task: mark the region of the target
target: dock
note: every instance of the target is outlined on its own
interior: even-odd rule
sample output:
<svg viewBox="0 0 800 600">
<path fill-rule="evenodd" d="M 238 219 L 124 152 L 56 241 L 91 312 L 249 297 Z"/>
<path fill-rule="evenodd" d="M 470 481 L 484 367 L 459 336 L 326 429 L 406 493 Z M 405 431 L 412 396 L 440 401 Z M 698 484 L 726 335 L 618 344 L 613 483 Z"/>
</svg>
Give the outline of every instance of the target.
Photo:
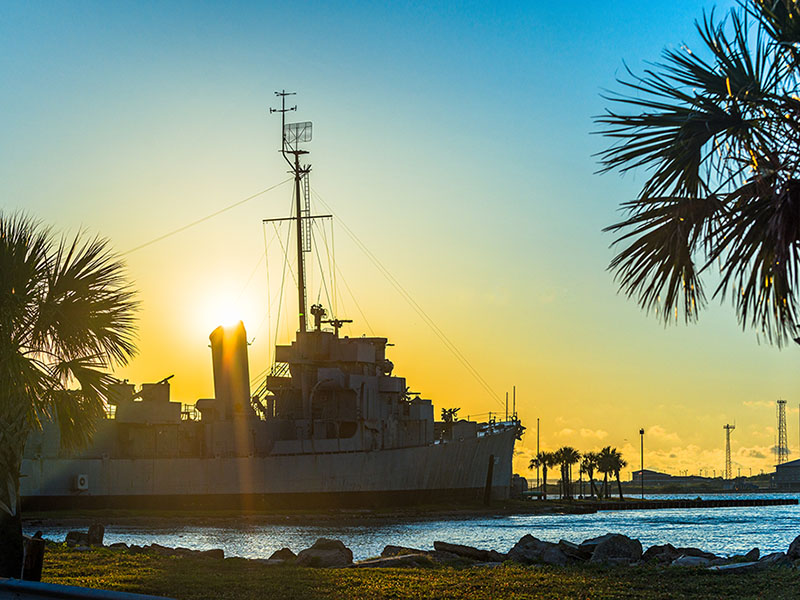
<svg viewBox="0 0 800 600">
<path fill-rule="evenodd" d="M 679 499 L 647 500 L 599 501 L 592 506 L 597 510 L 645 510 L 689 508 L 714 508 L 737 507 L 776 506 L 798 505 L 798 498 L 753 498 L 751 499 Z"/>
</svg>

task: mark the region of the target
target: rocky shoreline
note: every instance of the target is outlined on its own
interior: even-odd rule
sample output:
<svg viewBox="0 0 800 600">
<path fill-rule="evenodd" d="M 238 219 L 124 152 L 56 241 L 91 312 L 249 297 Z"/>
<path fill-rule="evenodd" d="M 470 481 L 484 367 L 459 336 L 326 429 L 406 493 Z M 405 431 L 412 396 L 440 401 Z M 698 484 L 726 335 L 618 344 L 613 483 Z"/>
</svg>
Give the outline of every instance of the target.
<svg viewBox="0 0 800 600">
<path fill-rule="evenodd" d="M 745 554 L 725 557 L 693 547 L 676 547 L 670 544 L 655 545 L 644 550 L 640 541 L 618 533 L 609 534 L 575 543 L 562 539 L 558 543 L 543 541 L 529 534 L 525 535 L 507 552 L 436 541 L 432 550 L 386 545 L 380 556 L 353 562 L 353 552 L 338 540 L 320 538 L 311 546 L 296 553 L 288 548 L 282 548 L 267 558 L 239 559 L 265 565 L 279 566 L 284 565 L 320 568 L 382 568 L 448 566 L 475 566 L 496 567 L 508 562 L 523 565 L 545 565 L 564 567 L 585 564 L 638 567 L 647 566 L 704 568 L 713 571 L 734 573 L 776 567 L 800 568 L 800 535 L 796 538 L 785 552 L 774 552 L 762 556 L 759 548 L 754 548 Z M 220 560 L 226 558 L 222 549 L 196 550 L 180 547 L 172 548 L 153 543 L 145 546 L 117 543 L 103 546 L 104 526 L 94 523 L 87 532 L 70 530 L 64 542 L 67 546 L 80 550 L 102 547 L 117 551 L 136 553 L 148 552 L 166 556 L 189 556 Z"/>
</svg>

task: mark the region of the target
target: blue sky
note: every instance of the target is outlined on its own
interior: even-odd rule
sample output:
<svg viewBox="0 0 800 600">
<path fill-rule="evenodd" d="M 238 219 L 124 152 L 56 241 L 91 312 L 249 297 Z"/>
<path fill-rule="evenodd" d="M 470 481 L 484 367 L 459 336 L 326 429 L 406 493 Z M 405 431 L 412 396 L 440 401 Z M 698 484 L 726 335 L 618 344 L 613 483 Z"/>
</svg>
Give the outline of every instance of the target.
<svg viewBox="0 0 800 600">
<path fill-rule="evenodd" d="M 109 237 L 116 250 L 125 251 L 285 179 L 285 167 L 277 153 L 278 119 L 268 114 L 279 88 L 298 92 L 296 119 L 314 121 L 312 186 L 407 289 L 500 394 L 516 383 L 522 415 L 529 425 L 541 416 L 546 445 L 630 445 L 640 425 L 651 431 L 655 466 L 669 470 L 721 466 L 724 422 L 738 418 L 734 441 L 740 465 L 768 467 L 776 398 L 797 399 L 796 352 L 758 344 L 753 332 L 740 332 L 731 307 L 713 304 L 695 327 L 664 327 L 617 293 L 607 267 L 612 238 L 600 230 L 618 219 L 618 203 L 634 198 L 646 174 L 598 175 L 594 154 L 606 146 L 592 120 L 609 105 L 602 95 L 624 71 L 623 61 L 638 72 L 665 48 L 698 43 L 692 24 L 713 2 L 491 3 L 6 2 L 0 8 L 0 188 L 4 210 L 23 209 L 66 232 L 83 229 Z M 210 306 L 234 299 L 255 342 L 251 347 L 252 372 L 263 370 L 274 329 L 265 326 L 266 284 L 258 269 L 264 249 L 261 219 L 285 215 L 290 200 L 288 189 L 267 195 L 186 232 L 125 257 L 142 299 L 140 355 L 122 374 L 140 383 L 175 373 L 172 397 L 187 402 L 212 393 L 207 338 L 217 318 Z M 392 358 L 401 374 L 436 403 L 474 413 L 498 407 L 343 234 L 336 232 L 337 258 L 372 327 L 396 343 Z M 351 335 L 364 333 L 364 323 L 354 323 Z M 360 314 L 351 302 L 344 317 Z"/>
</svg>

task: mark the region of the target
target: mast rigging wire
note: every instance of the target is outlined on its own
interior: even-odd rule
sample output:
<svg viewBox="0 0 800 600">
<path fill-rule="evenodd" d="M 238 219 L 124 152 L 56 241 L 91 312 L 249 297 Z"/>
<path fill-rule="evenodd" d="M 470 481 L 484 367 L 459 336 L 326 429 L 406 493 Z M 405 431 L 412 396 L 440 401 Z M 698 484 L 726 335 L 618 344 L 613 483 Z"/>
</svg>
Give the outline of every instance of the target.
<svg viewBox="0 0 800 600">
<path fill-rule="evenodd" d="M 149 246 L 204 222 L 245 203 L 269 192 L 289 182 L 293 178 L 289 178 L 277 184 L 276 184 L 238 201 L 204 217 L 169 232 L 124 252 L 119 256 L 125 256 Z"/>
<path fill-rule="evenodd" d="M 504 404 L 500 397 L 470 362 L 427 314 L 411 295 L 380 261 L 320 196 L 312 187 L 312 192 L 331 214 L 334 214 L 345 231 L 372 263 L 418 314 L 445 346 L 494 400 L 503 406 Z"/>
</svg>

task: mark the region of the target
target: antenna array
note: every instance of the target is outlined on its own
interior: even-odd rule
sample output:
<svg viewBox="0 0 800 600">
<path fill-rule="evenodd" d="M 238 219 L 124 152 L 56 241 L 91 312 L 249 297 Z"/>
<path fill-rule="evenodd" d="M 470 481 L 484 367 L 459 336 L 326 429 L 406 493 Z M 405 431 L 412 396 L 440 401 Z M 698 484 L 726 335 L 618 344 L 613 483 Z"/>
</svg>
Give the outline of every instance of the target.
<svg viewBox="0 0 800 600">
<path fill-rule="evenodd" d="M 730 439 L 731 431 L 735 429 L 735 425 L 726 424 L 723 428 L 726 432 L 725 466 L 725 479 L 728 480 L 732 479 L 731 452 Z"/>
<path fill-rule="evenodd" d="M 778 437 L 776 450 L 777 454 L 777 463 L 780 464 L 786 462 L 789 453 L 787 432 L 786 415 L 786 400 L 778 399 L 777 403 Z"/>
</svg>

